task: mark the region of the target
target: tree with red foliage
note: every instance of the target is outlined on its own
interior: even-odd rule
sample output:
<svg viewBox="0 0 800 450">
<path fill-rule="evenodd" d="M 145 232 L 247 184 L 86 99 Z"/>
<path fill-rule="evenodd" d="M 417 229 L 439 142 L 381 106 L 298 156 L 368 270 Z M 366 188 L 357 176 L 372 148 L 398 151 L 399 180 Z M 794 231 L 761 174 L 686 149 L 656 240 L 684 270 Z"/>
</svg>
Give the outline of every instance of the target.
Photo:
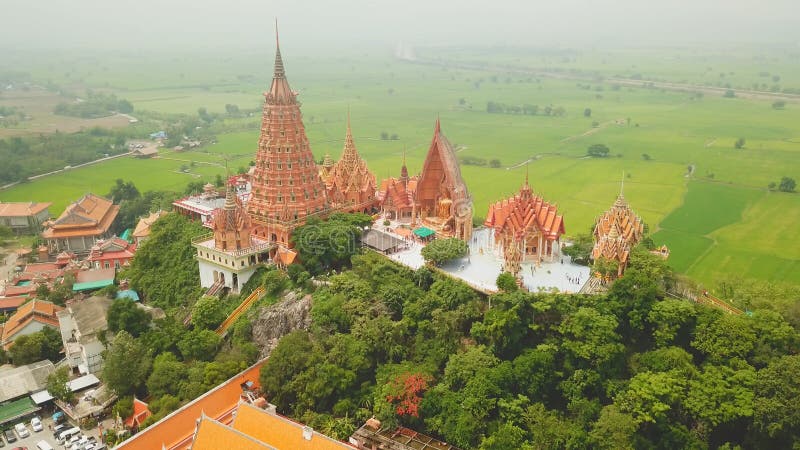
<svg viewBox="0 0 800 450">
<path fill-rule="evenodd" d="M 413 373 L 407 372 L 399 375 L 390 381 L 387 387 L 390 393 L 386 396 L 386 400 L 390 403 L 395 406 L 395 411 L 398 416 L 410 416 L 415 418 L 419 418 L 419 405 L 422 399 L 421 394 L 427 390 L 428 384 L 432 379 L 429 375 L 418 373 Z"/>
</svg>

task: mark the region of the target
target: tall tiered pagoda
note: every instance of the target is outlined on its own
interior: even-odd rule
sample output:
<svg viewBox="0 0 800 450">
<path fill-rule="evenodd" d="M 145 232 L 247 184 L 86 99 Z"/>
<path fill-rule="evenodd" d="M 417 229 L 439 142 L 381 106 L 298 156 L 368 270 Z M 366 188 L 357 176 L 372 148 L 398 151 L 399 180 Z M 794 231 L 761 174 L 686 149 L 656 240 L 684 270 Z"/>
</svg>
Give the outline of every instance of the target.
<svg viewBox="0 0 800 450">
<path fill-rule="evenodd" d="M 546 201 L 540 196 L 534 194 L 528 182 L 528 174 L 518 193 L 513 196 L 490 205 L 484 225 L 493 230 L 494 245 L 502 253 L 504 260 L 504 270 L 517 276 L 521 262 L 530 261 L 537 263 L 544 261 L 552 261 L 560 252 L 560 238 L 565 232 L 563 216 L 558 214 L 556 206 Z"/>
<path fill-rule="evenodd" d="M 621 276 L 627 266 L 631 249 L 642 240 L 644 232 L 644 225 L 640 217 L 636 215 L 625 200 L 622 190 L 610 209 L 599 217 L 593 232 L 594 245 L 590 259 L 596 262 L 600 260 L 612 261 L 617 264 L 617 277 Z"/>
<path fill-rule="evenodd" d="M 437 117 L 432 141 L 414 192 L 414 204 L 416 215 L 422 224 L 433 229 L 439 234 L 458 238 L 467 241 L 472 237 L 472 219 L 473 215 L 472 200 L 465 183 L 461 175 L 458 160 L 452 145 L 442 133 L 439 119 Z"/>
<path fill-rule="evenodd" d="M 266 93 L 255 167 L 252 181 L 253 191 L 247 206 L 247 210 L 255 225 L 254 234 L 284 247 L 288 247 L 291 234 L 294 229 L 305 224 L 307 217 L 323 215 L 329 207 L 326 195 L 326 188 L 315 163 L 305 131 L 297 93 L 292 91 L 286 78 L 285 71 L 278 42 L 276 45 L 274 74 L 270 89 Z"/>
<path fill-rule="evenodd" d="M 376 180 L 374 175 L 369 170 L 366 163 L 360 156 L 356 148 L 352 134 L 350 120 L 350 116 L 348 111 L 345 142 L 342 157 L 335 163 L 328 166 L 329 157 L 325 159 L 322 170 L 326 172 L 324 178 L 326 184 L 328 199 L 333 207 L 345 212 L 370 212 L 375 204 Z"/>
</svg>

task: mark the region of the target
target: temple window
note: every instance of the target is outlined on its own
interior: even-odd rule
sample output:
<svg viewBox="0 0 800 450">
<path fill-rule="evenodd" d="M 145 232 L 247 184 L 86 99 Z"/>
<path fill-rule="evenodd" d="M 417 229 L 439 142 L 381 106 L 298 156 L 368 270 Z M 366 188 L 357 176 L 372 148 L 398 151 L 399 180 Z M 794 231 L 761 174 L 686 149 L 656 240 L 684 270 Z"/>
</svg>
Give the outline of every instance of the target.
<svg viewBox="0 0 800 450">
<path fill-rule="evenodd" d="M 295 202 L 296 200 L 295 194 L 292 191 L 291 196 L 291 202 Z"/>
<path fill-rule="evenodd" d="M 292 186 L 294 185 L 293 178 L 290 178 L 289 181 L 289 185 Z"/>
<path fill-rule="evenodd" d="M 287 169 L 292 169 L 292 163 L 287 163 Z"/>
<path fill-rule="evenodd" d="M 285 133 L 282 129 L 280 132 L 281 137 L 284 137 L 285 135 Z"/>
<path fill-rule="evenodd" d="M 282 186 L 282 180 L 278 179 L 280 180 L 277 180 L 277 184 L 278 186 Z"/>
<path fill-rule="evenodd" d="M 279 169 L 282 169 L 282 163 L 278 163 L 277 168 L 277 169 L 281 170 Z"/>
<path fill-rule="evenodd" d="M 282 195 L 278 195 L 277 200 L 279 202 L 283 202 L 283 198 Z"/>
</svg>

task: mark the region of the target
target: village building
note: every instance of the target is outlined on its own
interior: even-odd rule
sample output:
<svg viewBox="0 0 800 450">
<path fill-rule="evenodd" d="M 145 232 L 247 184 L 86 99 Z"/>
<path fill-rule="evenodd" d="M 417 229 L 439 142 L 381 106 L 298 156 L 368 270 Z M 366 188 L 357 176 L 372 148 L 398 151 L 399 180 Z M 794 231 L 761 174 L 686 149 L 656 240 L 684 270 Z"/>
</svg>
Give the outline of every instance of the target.
<svg viewBox="0 0 800 450">
<path fill-rule="evenodd" d="M 160 218 L 166 216 L 168 212 L 159 210 L 139 219 L 135 228 L 131 235 L 137 247 L 147 240 L 150 234 L 152 225 Z"/>
<path fill-rule="evenodd" d="M 43 224 L 50 218 L 49 207 L 53 204 L 49 203 L 40 203 L 30 202 L 18 203 L 0 202 L 0 225 L 8 227 L 18 234 L 36 234 L 40 232 Z"/>
<path fill-rule="evenodd" d="M 86 270 L 81 270 L 75 273 L 75 281 L 72 287 L 73 292 L 85 292 L 97 290 L 113 285 L 116 277 L 116 269 L 112 267 L 110 268 L 105 268 Z"/>
<path fill-rule="evenodd" d="M 47 241 L 48 250 L 51 255 L 66 251 L 82 254 L 88 253 L 96 241 L 110 237 L 110 228 L 119 211 L 119 206 L 113 204 L 110 200 L 91 194 L 87 194 L 79 200 L 69 205 L 63 213 L 54 221 L 48 222 L 42 234 L 43 239 Z"/>
<path fill-rule="evenodd" d="M 504 258 L 504 271 L 517 275 L 523 262 L 533 262 L 538 264 L 545 261 L 553 261 L 560 253 L 560 238 L 565 232 L 563 216 L 558 214 L 556 206 L 546 201 L 540 196 L 533 193 L 526 174 L 525 181 L 518 192 L 513 196 L 490 205 L 484 225 L 492 230 L 493 246 Z"/>
<path fill-rule="evenodd" d="M 92 247 L 86 260 L 90 263 L 91 267 L 97 269 L 107 269 L 112 268 L 119 269 L 130 264 L 135 254 L 136 245 L 116 236 L 106 240 L 100 240 Z"/>
<path fill-rule="evenodd" d="M 626 201 L 621 190 L 619 195 L 610 209 L 603 213 L 597 220 L 593 233 L 594 244 L 591 254 L 591 258 L 595 264 L 607 262 L 616 265 L 616 277 L 621 277 L 628 265 L 631 249 L 642 240 L 644 233 L 644 224 L 639 216 L 635 214 Z M 605 273 L 601 276 L 613 278 L 614 274 Z"/>
<path fill-rule="evenodd" d="M 95 296 L 70 303 L 67 307 L 56 314 L 65 351 L 65 360 L 71 370 L 77 371 L 81 374 L 97 373 L 101 371 L 103 366 L 103 354 L 105 347 L 99 336 L 107 330 L 107 314 L 113 301 L 104 296 Z M 128 300 L 115 300 L 119 301 L 130 301 Z"/>
<path fill-rule="evenodd" d="M 360 156 L 355 145 L 351 129 L 349 112 L 348 111 L 346 136 L 342 156 L 337 162 L 327 166 L 329 158 L 326 159 L 320 173 L 325 182 L 328 199 L 333 207 L 344 212 L 371 212 L 375 205 L 376 181 L 375 176 L 369 170 L 366 163 Z"/>
<path fill-rule="evenodd" d="M 225 287 L 236 294 L 253 274 L 260 264 L 270 261 L 269 252 L 274 249 L 275 244 L 253 234 L 251 220 L 235 193 L 233 185 L 229 184 L 225 201 L 222 209 L 215 212 L 212 222 L 213 232 L 191 240 L 196 249 L 202 287 L 209 289 L 207 295 L 213 295 Z"/>
<path fill-rule="evenodd" d="M 255 161 L 255 168 L 251 182 L 254 190 L 246 208 L 253 221 L 255 235 L 284 247 L 290 247 L 290 237 L 294 229 L 305 224 L 308 217 L 322 217 L 329 209 L 325 186 L 313 157 L 302 119 L 302 115 L 296 92 L 292 91 L 287 80 L 279 46 L 277 44 L 273 79 L 270 88 L 265 94 L 261 129 Z"/>
<path fill-rule="evenodd" d="M 407 223 L 411 222 L 415 212 L 414 203 L 414 196 L 419 176 L 409 177 L 409 173 L 407 168 L 404 154 L 399 178 L 392 177 L 382 180 L 377 192 L 377 201 L 380 206 L 381 212 L 388 219 Z"/>
<path fill-rule="evenodd" d="M 9 349 L 15 340 L 21 336 L 28 335 L 41 331 L 45 328 L 57 329 L 59 326 L 57 315 L 63 308 L 50 302 L 36 299 L 34 299 L 24 304 L 2 325 L 2 330 L 0 330 L 0 343 L 5 351 Z"/>
<path fill-rule="evenodd" d="M 55 366 L 50 360 L 43 360 L 26 365 L 10 368 L 4 368 L 0 369 L 0 401 L 4 406 L 8 402 L 24 398 L 22 404 L 32 409 L 35 408 L 29 396 L 45 388 L 48 376 L 55 371 Z M 7 416 L 0 414 L 0 417 L 7 418 Z"/>
</svg>

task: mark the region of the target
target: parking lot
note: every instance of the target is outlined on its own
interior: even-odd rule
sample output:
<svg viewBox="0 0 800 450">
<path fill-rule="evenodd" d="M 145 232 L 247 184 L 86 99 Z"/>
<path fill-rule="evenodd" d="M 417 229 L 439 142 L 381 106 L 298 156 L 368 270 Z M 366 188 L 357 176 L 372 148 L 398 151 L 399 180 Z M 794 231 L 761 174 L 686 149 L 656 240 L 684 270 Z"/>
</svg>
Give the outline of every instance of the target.
<svg viewBox="0 0 800 450">
<path fill-rule="evenodd" d="M 3 432 L 3 440 L 5 443 L 6 448 L 25 447 L 29 450 L 36 450 L 36 443 L 43 439 L 50 444 L 54 449 L 63 448 L 63 446 L 58 445 L 56 440 L 53 439 L 52 432 L 48 429 L 47 422 L 43 419 L 42 421 L 44 426 L 44 430 L 37 432 L 33 431 L 30 425 L 30 421 L 28 420 L 24 422 L 30 434 L 27 438 L 21 439 L 15 434 L 17 436 L 17 440 L 11 444 L 5 439 L 5 435 Z"/>
<path fill-rule="evenodd" d="M 42 417 L 43 430 L 38 432 L 34 432 L 30 424 L 30 419 L 26 419 L 24 423 L 30 435 L 23 439 L 19 439 L 19 436 L 15 433 L 17 440 L 11 444 L 5 439 L 5 435 L 3 432 L 3 442 L 6 444 L 3 450 L 17 447 L 24 447 L 30 450 L 37 450 L 36 443 L 42 440 L 46 441 L 53 449 L 63 449 L 64 447 L 53 437 L 52 426 L 52 419 L 49 417 Z M 86 436 L 94 435 L 97 439 L 97 434 L 96 430 L 82 430 L 82 434 Z M 73 426 L 67 423 L 67 429 Z M 20 423 L 15 421 L 13 424 Z"/>
</svg>

